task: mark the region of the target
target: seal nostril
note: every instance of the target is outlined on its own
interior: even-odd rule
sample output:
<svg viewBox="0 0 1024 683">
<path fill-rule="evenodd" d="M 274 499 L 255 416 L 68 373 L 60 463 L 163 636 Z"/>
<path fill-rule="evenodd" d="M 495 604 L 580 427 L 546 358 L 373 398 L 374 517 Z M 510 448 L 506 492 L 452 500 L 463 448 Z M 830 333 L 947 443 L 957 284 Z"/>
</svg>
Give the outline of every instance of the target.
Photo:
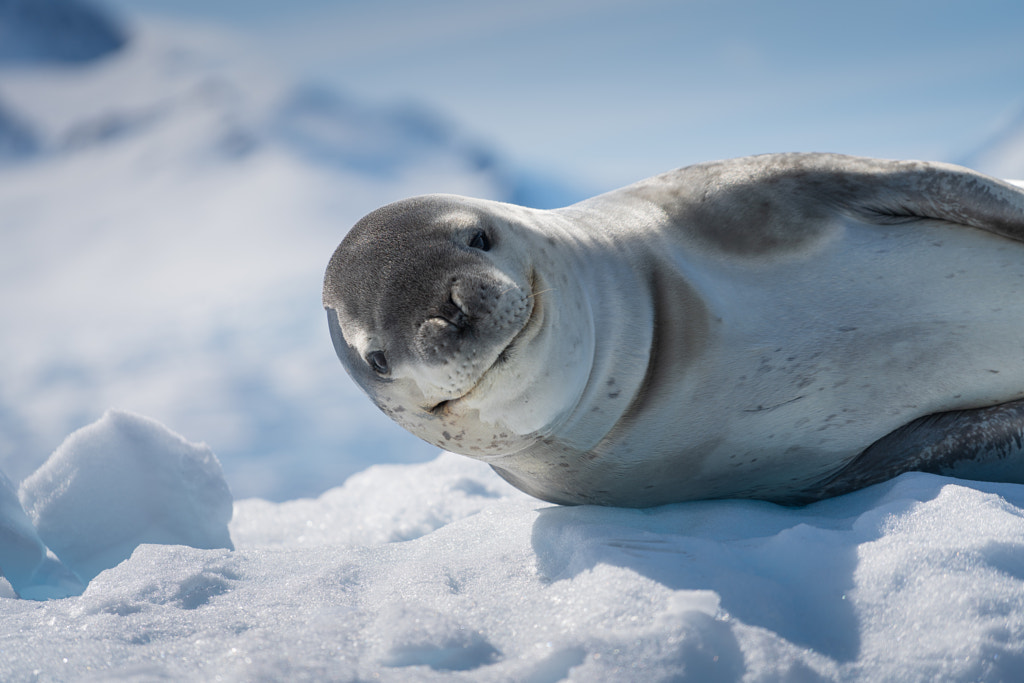
<svg viewBox="0 0 1024 683">
<path fill-rule="evenodd" d="M 447 303 L 441 307 L 439 317 L 458 330 L 464 329 L 469 323 L 469 317 L 465 311 L 450 297 Z"/>
</svg>

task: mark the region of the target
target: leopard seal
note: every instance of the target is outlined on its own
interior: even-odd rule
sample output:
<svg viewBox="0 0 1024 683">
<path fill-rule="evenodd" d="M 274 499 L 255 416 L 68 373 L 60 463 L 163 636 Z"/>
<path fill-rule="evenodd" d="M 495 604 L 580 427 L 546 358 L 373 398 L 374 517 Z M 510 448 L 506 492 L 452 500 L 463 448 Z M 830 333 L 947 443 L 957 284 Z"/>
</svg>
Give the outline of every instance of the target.
<svg viewBox="0 0 1024 683">
<path fill-rule="evenodd" d="M 1024 189 L 967 169 L 943 163 L 881 160 L 826 154 L 775 154 L 704 163 L 678 169 L 560 209 L 544 210 L 449 195 L 416 196 L 378 209 L 355 224 L 334 253 L 325 272 L 323 300 L 335 349 L 347 372 L 384 412 L 414 434 L 442 448 L 481 459 L 526 493 L 554 503 L 642 507 L 702 498 L 750 497 L 790 504 L 841 494 L 909 470 L 935 471 L 969 478 L 1024 481 Z"/>
</svg>

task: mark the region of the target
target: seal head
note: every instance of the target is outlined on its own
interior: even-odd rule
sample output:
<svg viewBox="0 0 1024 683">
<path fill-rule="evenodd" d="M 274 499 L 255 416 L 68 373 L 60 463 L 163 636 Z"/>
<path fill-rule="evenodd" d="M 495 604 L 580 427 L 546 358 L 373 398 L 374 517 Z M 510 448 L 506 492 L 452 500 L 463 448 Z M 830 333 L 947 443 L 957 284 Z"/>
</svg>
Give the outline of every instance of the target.
<svg viewBox="0 0 1024 683">
<path fill-rule="evenodd" d="M 481 455 L 518 450 L 551 424 L 551 414 L 530 409 L 529 405 L 550 403 L 551 390 L 538 385 L 533 374 L 524 371 L 524 355 L 545 344 L 543 287 L 530 259 L 529 243 L 516 223 L 461 199 L 442 195 L 404 200 L 375 211 L 355 225 L 335 252 L 327 269 L 323 297 L 335 350 L 348 373 L 384 412 L 415 434 L 437 445 Z"/>
</svg>

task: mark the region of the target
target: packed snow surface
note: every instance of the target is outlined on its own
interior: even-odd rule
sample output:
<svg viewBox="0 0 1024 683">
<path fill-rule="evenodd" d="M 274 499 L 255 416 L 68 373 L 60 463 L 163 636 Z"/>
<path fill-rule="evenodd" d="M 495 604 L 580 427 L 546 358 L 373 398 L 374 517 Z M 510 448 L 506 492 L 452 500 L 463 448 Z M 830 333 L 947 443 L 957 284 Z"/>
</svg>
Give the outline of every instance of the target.
<svg viewBox="0 0 1024 683">
<path fill-rule="evenodd" d="M 483 464 L 449 453 L 423 465 L 375 465 L 315 499 L 273 503 L 253 498 L 236 502 L 230 530 L 235 550 L 151 544 L 154 506 L 195 526 L 180 541 L 231 545 L 220 533 L 224 521 L 222 480 L 212 454 L 142 417 L 109 414 L 68 441 L 21 492 L 23 501 L 66 498 L 78 503 L 50 508 L 45 538 L 52 548 L 79 547 L 83 528 L 111 567 L 99 572 L 80 596 L 42 602 L 0 597 L 0 680 L 394 680 L 538 681 L 669 680 L 719 681 L 832 680 L 1019 680 L 1024 673 L 1024 486 L 967 482 L 913 473 L 860 492 L 797 509 L 750 501 L 707 501 L 642 510 L 549 506 L 511 488 Z M 114 515 L 79 483 L 120 490 Z M 123 547 L 142 543 L 121 563 L 103 549 L 104 530 Z M 6 504 L 0 529 L 25 526 Z M 163 463 L 157 475 L 128 461 L 135 458 Z M 126 526 L 125 517 L 151 521 Z"/>
</svg>

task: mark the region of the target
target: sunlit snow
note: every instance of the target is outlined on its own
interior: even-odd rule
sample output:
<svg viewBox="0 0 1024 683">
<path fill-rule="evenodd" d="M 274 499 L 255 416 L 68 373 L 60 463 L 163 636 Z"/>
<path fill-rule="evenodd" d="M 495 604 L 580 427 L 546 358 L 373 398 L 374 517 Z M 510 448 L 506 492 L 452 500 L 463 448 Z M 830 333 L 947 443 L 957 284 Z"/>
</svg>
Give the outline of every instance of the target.
<svg viewBox="0 0 1024 683">
<path fill-rule="evenodd" d="M 190 679 L 551 681 L 652 680 L 1014 680 L 1024 668 L 1024 486 L 969 483 L 915 473 L 861 492 L 798 509 L 751 501 L 713 501 L 642 510 L 549 506 L 512 489 L 480 463 L 447 453 L 424 465 L 375 465 L 319 497 L 276 504 L 256 499 L 236 501 L 230 527 L 235 549 L 197 549 L 180 545 L 139 545 L 128 559 L 96 575 L 81 596 L 47 602 L 7 599 L 0 602 L 3 639 L 0 679 L 68 680 L 92 676 Z M 106 452 L 62 446 L 63 488 L 46 492 L 33 477 L 32 495 L 70 498 L 74 505 L 50 506 L 48 541 L 61 547 L 76 545 L 84 520 L 97 549 L 112 565 L 119 559 L 103 551 L 104 529 L 125 546 L 124 516 L 148 518 L 156 500 L 166 522 L 195 525 L 191 539 L 223 541 L 222 491 L 209 452 L 175 437 L 148 420 L 119 414 L 88 427 L 93 444 L 116 444 Z M 106 516 L 76 479 L 92 479 L 109 465 L 109 480 L 134 494 L 118 502 L 119 521 Z M 120 466 L 129 450 L 176 464 L 155 477 L 144 469 Z M 196 498 L 214 503 L 213 513 L 196 522 Z M 135 542 L 154 541 L 144 523 L 135 525 Z M 192 470 L 176 465 L 189 456 L 204 464 Z"/>
</svg>

